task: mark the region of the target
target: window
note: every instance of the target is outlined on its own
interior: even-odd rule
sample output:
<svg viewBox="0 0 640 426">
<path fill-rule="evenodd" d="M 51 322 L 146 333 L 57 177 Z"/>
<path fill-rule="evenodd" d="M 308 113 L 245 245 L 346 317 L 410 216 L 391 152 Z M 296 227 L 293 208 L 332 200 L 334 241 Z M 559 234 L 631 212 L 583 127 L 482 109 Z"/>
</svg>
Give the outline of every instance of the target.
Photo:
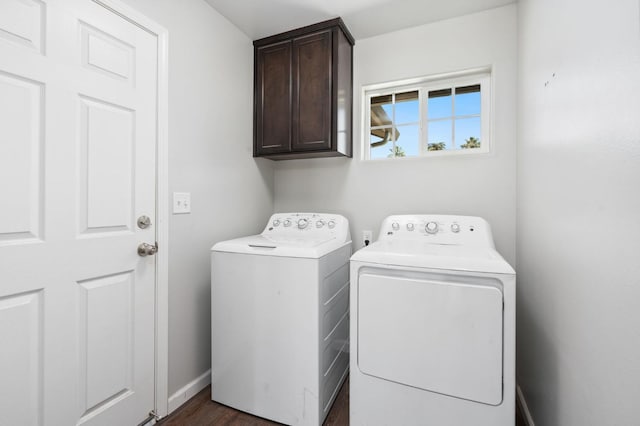
<svg viewBox="0 0 640 426">
<path fill-rule="evenodd" d="M 364 87 L 364 101 L 365 121 L 363 154 L 365 159 L 373 159 L 481 153 L 489 152 L 489 121 L 490 75 L 488 69 L 471 73 L 460 73 Z"/>
</svg>

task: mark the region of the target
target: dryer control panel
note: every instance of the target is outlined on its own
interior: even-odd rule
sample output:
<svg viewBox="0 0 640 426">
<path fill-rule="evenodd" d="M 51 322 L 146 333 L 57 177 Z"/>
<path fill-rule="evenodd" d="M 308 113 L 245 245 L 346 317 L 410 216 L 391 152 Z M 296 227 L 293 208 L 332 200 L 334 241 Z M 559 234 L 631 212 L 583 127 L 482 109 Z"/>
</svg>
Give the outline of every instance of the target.
<svg viewBox="0 0 640 426">
<path fill-rule="evenodd" d="M 418 239 L 435 244 L 462 245 L 494 248 L 492 234 L 488 222 L 480 217 L 449 215 L 413 214 L 415 215 L 395 215 L 387 217 L 382 223 L 378 239 L 383 240 L 408 239 Z"/>
<path fill-rule="evenodd" d="M 335 238 L 341 241 L 350 241 L 349 221 L 343 216 L 335 214 L 313 213 L 277 213 L 272 215 L 262 234 L 262 235 L 270 238 L 285 239 L 293 239 L 326 240 Z"/>
</svg>

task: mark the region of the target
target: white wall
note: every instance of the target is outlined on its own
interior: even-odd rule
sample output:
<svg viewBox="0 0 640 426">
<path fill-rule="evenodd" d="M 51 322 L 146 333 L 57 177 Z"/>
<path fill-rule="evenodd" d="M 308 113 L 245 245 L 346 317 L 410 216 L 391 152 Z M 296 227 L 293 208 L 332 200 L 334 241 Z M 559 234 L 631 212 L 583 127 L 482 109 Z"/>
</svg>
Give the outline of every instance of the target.
<svg viewBox="0 0 640 426">
<path fill-rule="evenodd" d="M 516 6 L 510 5 L 504 7 L 357 41 L 354 56 L 354 158 L 294 160 L 280 162 L 275 165 L 275 211 L 322 211 L 342 213 L 351 220 L 352 238 L 360 244 L 362 229 L 372 229 L 376 235 L 381 222 L 387 215 L 405 213 L 432 213 L 477 215 L 485 217 L 492 225 L 497 247 L 512 265 L 515 260 L 515 172 L 516 141 Z M 493 153 L 485 156 L 462 156 L 427 159 L 403 159 L 392 161 L 363 162 L 359 160 L 361 151 L 361 86 L 370 84 L 472 68 L 492 64 L 494 101 L 493 120 Z"/>
<path fill-rule="evenodd" d="M 519 113 L 518 180 L 518 377 L 536 425 L 586 426 L 639 424 L 637 404 L 640 396 L 640 14 L 638 0 L 595 1 L 567 0 L 519 0 Z"/>
<path fill-rule="evenodd" d="M 272 162 L 252 159 L 252 97 L 253 49 L 251 40 L 202 0 L 124 0 L 131 5 L 169 30 L 169 152 L 170 192 L 192 192 L 192 214 L 170 216 L 169 279 L 169 396 L 210 369 L 210 274 L 209 249 L 217 241 L 260 231 L 273 209 L 273 181 Z"/>
</svg>

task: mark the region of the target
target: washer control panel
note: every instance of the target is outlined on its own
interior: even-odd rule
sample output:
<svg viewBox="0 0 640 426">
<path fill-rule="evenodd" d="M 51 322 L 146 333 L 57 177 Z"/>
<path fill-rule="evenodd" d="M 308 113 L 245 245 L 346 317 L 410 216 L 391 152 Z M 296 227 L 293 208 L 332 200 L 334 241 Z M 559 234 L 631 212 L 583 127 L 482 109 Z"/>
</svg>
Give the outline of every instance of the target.
<svg viewBox="0 0 640 426">
<path fill-rule="evenodd" d="M 318 239 L 324 239 L 337 238 L 346 241 L 350 240 L 350 236 L 348 220 L 343 216 L 334 214 L 312 213 L 277 213 L 272 215 L 262 234 L 271 237 L 278 237 Z"/>
<path fill-rule="evenodd" d="M 432 244 L 449 244 L 462 245 L 485 246 L 493 247 L 493 240 L 489 224 L 481 217 L 449 215 L 426 215 L 395 215 L 387 217 L 382 224 L 378 238 L 380 240 L 409 239 L 421 239 Z"/>
</svg>

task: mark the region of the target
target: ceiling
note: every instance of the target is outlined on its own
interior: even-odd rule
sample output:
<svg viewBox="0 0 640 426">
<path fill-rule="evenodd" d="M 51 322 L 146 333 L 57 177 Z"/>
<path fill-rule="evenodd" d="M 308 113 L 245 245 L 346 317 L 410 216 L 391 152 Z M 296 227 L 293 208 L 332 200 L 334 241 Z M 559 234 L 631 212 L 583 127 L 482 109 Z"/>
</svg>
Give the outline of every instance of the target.
<svg viewBox="0 0 640 426">
<path fill-rule="evenodd" d="M 485 10 L 515 2 L 515 0 L 205 0 L 214 8 L 254 40 L 336 17 L 342 17 L 350 31 L 357 40 L 405 28 Z"/>
</svg>

